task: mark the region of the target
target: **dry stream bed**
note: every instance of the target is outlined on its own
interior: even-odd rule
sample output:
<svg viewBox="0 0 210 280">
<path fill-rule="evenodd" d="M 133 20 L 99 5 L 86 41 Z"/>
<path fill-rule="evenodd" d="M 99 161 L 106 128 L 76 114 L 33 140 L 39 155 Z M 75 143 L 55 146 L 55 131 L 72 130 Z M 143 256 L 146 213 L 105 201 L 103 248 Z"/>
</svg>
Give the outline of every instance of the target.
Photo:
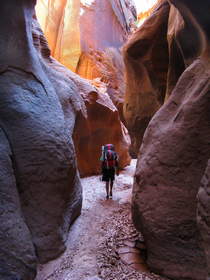
<svg viewBox="0 0 210 280">
<path fill-rule="evenodd" d="M 71 228 L 67 244 L 67 249 L 64 254 L 57 259 L 39 267 L 38 275 L 35 280 L 137 280 L 162 280 L 164 279 L 149 272 L 145 264 L 146 252 L 141 234 L 137 233 L 133 226 L 130 213 L 131 193 L 136 161 L 132 161 L 132 164 L 122 171 L 115 181 L 113 191 L 113 199 L 105 200 L 105 184 L 100 180 L 100 176 L 94 176 L 82 179 L 83 189 L 83 207 L 81 215 L 75 222 Z"/>
</svg>

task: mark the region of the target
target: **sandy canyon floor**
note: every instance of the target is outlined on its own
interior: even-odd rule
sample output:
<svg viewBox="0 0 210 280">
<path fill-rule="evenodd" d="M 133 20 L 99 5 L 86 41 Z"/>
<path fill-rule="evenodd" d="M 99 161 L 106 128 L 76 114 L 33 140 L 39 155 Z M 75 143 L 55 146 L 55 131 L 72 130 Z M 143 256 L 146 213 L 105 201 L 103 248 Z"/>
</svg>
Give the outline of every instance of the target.
<svg viewBox="0 0 210 280">
<path fill-rule="evenodd" d="M 115 180 L 113 191 L 113 198 L 106 200 L 105 185 L 100 176 L 94 176 L 82 179 L 83 191 L 83 206 L 81 215 L 75 222 L 71 228 L 67 244 L 67 251 L 57 259 L 39 267 L 39 269 L 36 280 L 137 280 L 159 280 L 164 279 L 149 272 L 144 262 L 145 254 L 143 239 L 141 234 L 137 233 L 133 226 L 130 213 L 131 197 L 132 187 L 136 161 L 133 160 L 130 166 L 126 167 Z"/>
</svg>

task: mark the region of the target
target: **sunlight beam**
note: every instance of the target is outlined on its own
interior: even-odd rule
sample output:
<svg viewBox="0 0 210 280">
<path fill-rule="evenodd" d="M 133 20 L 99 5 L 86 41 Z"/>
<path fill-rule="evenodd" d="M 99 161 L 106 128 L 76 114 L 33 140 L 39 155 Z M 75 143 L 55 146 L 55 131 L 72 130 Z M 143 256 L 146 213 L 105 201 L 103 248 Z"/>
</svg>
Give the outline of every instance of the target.
<svg viewBox="0 0 210 280">
<path fill-rule="evenodd" d="M 137 12 L 138 14 L 149 10 L 153 5 L 157 3 L 157 0 L 134 0 L 137 10 Z"/>
</svg>

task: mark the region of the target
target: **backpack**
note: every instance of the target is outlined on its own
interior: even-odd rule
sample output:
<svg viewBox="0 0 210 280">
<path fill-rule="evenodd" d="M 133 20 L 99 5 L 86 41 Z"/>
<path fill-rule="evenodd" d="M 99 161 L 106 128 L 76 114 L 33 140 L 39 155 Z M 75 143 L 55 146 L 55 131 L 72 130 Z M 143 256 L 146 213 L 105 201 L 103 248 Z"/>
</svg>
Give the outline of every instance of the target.
<svg viewBox="0 0 210 280">
<path fill-rule="evenodd" d="M 114 145 L 112 144 L 108 144 L 104 146 L 102 146 L 102 154 L 101 159 L 103 162 L 103 168 L 109 169 L 111 168 L 115 168 L 117 165 L 117 158 L 118 160 L 116 152 L 114 150 Z"/>
</svg>

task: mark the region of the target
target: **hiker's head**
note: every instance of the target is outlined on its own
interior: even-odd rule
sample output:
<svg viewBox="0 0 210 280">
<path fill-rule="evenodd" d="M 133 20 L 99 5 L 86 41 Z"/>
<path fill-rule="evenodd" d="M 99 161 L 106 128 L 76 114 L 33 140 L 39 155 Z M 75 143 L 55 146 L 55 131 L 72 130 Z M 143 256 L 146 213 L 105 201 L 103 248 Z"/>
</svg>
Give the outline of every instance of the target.
<svg viewBox="0 0 210 280">
<path fill-rule="evenodd" d="M 113 144 L 106 144 L 105 146 L 104 144 L 104 149 L 107 150 L 115 150 L 115 148 Z"/>
</svg>

